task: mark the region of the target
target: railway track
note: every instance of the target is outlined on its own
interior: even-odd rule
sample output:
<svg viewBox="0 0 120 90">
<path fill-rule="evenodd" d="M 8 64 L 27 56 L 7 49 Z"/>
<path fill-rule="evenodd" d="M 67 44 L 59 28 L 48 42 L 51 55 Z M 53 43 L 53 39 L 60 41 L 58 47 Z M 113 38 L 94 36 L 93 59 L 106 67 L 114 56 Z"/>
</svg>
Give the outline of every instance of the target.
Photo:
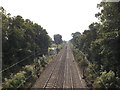
<svg viewBox="0 0 120 90">
<path fill-rule="evenodd" d="M 81 74 L 76 62 L 75 63 L 74 57 L 70 48 L 69 45 L 65 45 L 61 51 L 59 53 L 48 66 L 45 70 L 41 75 L 40 77 L 33 86 L 32 88 L 45 88 L 43 89 L 48 88 L 72 88 L 70 89 L 75 88 L 86 88 L 85 82 L 81 79 Z"/>
</svg>

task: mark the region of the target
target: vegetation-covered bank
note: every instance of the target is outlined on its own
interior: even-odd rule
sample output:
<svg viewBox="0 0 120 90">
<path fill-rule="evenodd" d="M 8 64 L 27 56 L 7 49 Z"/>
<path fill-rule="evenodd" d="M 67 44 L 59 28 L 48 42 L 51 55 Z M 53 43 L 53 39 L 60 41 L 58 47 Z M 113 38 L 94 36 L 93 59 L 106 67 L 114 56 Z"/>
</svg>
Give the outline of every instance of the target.
<svg viewBox="0 0 120 90">
<path fill-rule="evenodd" d="M 15 86 L 24 81 L 25 79 L 25 77 L 23 76 L 29 77 L 25 75 L 27 74 L 28 75 L 26 71 L 23 71 L 23 68 L 30 67 L 27 69 L 29 69 L 33 70 L 32 72 L 31 70 L 32 76 L 33 74 L 34 68 L 36 66 L 34 65 L 36 58 L 38 61 L 40 56 L 41 58 L 44 54 L 46 56 L 48 53 L 48 48 L 51 44 L 51 39 L 48 34 L 46 30 L 42 27 L 36 23 L 34 23 L 28 19 L 23 19 L 20 15 L 12 17 L 11 17 L 9 12 L 8 15 L 3 7 L 0 7 L 2 19 L 2 71 L 0 71 L 1 74 L 2 72 L 2 76 L 3 82 L 6 81 L 4 82 L 8 81 L 7 84 L 8 84 L 7 87 L 13 87 L 15 83 L 16 84 Z M 13 83 L 13 86 L 9 86 L 10 83 Z M 8 77 L 12 78 L 10 80 L 4 78 L 10 78 Z M 19 80 L 16 80 L 12 81 L 14 78 Z M 40 65 L 42 65 L 41 62 Z M 44 60 L 43 62 L 45 62 Z"/>
<path fill-rule="evenodd" d="M 87 63 L 91 62 L 91 65 L 88 65 L 86 69 L 86 78 L 90 80 L 92 83 L 93 87 L 98 88 L 120 88 L 120 2 L 102 2 L 96 6 L 99 8 L 100 8 L 101 11 L 95 15 L 98 18 L 99 22 L 95 22 L 90 25 L 89 26 L 89 30 L 85 30 L 82 34 L 80 32 L 72 33 L 73 38 L 72 38 L 71 42 L 72 42 L 76 50 L 77 48 L 76 54 L 74 51 L 74 54 L 76 58 L 78 61 L 79 62 L 82 60 L 86 60 L 87 58 L 88 62 Z M 84 57 L 81 56 L 81 53 L 85 54 L 84 55 Z"/>
<path fill-rule="evenodd" d="M 37 79 L 41 74 L 44 70 L 46 66 L 50 63 L 53 56 L 48 56 L 44 57 L 46 56 L 42 57 L 36 58 L 34 60 L 34 63 L 30 65 L 27 65 L 23 66 L 21 70 L 15 74 L 11 73 L 9 78 L 5 78 L 5 82 L 4 80 L 2 87 L 5 89 L 10 88 L 29 88 L 34 84 Z"/>
</svg>

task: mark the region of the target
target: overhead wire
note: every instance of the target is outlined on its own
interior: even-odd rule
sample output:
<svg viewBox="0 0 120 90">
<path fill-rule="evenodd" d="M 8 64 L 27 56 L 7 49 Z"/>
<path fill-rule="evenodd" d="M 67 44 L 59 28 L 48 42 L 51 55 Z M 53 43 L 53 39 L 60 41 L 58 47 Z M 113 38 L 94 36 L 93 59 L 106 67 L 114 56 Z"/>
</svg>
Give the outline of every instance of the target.
<svg viewBox="0 0 120 90">
<path fill-rule="evenodd" d="M 98 76 L 99 76 L 97 72 L 95 70 L 91 64 L 88 60 L 86 56 L 85 57 L 85 61 L 86 59 L 88 63 L 92 68 L 93 72 Z M 105 88 L 107 89 L 107 87 L 104 82 L 103 82 L 101 78 L 100 79 Z"/>
<path fill-rule="evenodd" d="M 27 56 L 29 57 L 26 57 L 23 59 L 15 63 L 8 67 L 3 70 L 0 71 L 0 73 L 1 73 L 9 69 L 22 62 L 26 60 L 32 56 L 36 54 L 41 54 L 41 51 L 40 53 L 36 52 L 38 53 L 32 53 L 34 54 Z M 42 51 L 42 53 L 43 53 L 43 52 Z"/>
</svg>

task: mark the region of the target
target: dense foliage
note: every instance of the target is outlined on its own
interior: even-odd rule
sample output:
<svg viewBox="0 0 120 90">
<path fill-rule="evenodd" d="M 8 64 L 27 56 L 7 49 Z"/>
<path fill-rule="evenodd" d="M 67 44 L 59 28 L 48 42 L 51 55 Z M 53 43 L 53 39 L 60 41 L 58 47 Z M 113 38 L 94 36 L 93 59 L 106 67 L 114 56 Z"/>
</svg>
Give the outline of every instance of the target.
<svg viewBox="0 0 120 90">
<path fill-rule="evenodd" d="M 22 62 L 19 64 L 14 68 L 7 70 L 7 74 L 6 72 L 3 72 L 3 77 L 7 75 L 8 74 L 9 76 L 9 72 L 15 72 L 19 69 L 24 65 L 33 63 L 34 57 L 42 56 L 43 54 L 47 54 L 49 45 L 50 45 L 51 40 L 46 30 L 42 27 L 36 23 L 34 23 L 28 19 L 23 20 L 22 16 L 18 15 L 18 16 L 11 17 L 10 14 L 6 14 L 6 12 L 2 6 L 1 8 L 2 14 L 2 51 L 2 59 L 3 65 L 2 63 L 3 69 L 8 67 L 17 62 L 18 62 L 23 59 L 26 59 L 23 64 Z M 30 57 L 29 58 L 25 58 L 28 57 Z"/>
<path fill-rule="evenodd" d="M 93 68 L 96 69 L 97 75 L 97 76 L 98 77 L 94 78 L 94 84 L 93 82 L 94 87 L 115 87 L 120 88 L 120 51 L 120 2 L 102 2 L 96 6 L 100 9 L 100 12 L 95 15 L 98 18 L 99 22 L 91 23 L 93 24 L 89 25 L 89 30 L 85 30 L 82 35 L 78 32 L 72 34 L 73 38 L 71 41 L 76 48 L 83 52 L 89 61 L 93 64 Z M 93 76 L 94 76 L 93 72 L 92 75 Z M 90 73 L 88 76 L 88 78 L 90 74 L 91 75 Z M 102 81 L 102 85 L 101 83 Z"/>
<path fill-rule="evenodd" d="M 35 82 L 38 77 L 43 71 L 45 67 L 46 67 L 48 63 L 50 63 L 49 59 L 51 59 L 51 56 L 47 56 L 49 57 L 42 57 L 44 58 L 41 57 L 37 58 L 39 59 L 34 59 L 34 63 L 30 65 L 27 65 L 21 68 L 23 69 L 15 74 L 11 73 L 9 78 L 5 78 L 5 80 L 2 86 L 5 90 L 7 90 L 9 88 L 24 88 L 22 87 L 26 88 L 30 88 Z M 43 66 L 43 61 L 45 66 L 44 68 Z M 44 59 L 44 62 L 43 60 Z"/>
</svg>

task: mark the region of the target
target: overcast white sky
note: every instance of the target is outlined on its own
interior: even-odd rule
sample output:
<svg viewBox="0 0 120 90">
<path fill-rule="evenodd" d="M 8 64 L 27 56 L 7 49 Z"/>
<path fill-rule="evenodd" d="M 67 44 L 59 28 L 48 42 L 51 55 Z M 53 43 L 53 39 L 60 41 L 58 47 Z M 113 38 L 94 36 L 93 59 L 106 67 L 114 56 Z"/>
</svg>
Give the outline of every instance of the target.
<svg viewBox="0 0 120 90">
<path fill-rule="evenodd" d="M 97 8 L 97 4 L 102 0 L 1 0 L 2 5 L 7 12 L 11 14 L 11 16 L 21 15 L 24 19 L 29 19 L 35 23 L 37 23 L 43 27 L 43 28 L 47 30 L 48 34 L 53 38 L 53 35 L 56 34 L 60 34 L 63 36 L 63 40 L 67 40 L 71 39 L 71 33 L 78 31 L 82 33 L 85 29 L 88 29 L 88 27 L 92 22 L 97 21 L 97 18 L 95 18 L 95 14 L 99 11 Z"/>
</svg>

